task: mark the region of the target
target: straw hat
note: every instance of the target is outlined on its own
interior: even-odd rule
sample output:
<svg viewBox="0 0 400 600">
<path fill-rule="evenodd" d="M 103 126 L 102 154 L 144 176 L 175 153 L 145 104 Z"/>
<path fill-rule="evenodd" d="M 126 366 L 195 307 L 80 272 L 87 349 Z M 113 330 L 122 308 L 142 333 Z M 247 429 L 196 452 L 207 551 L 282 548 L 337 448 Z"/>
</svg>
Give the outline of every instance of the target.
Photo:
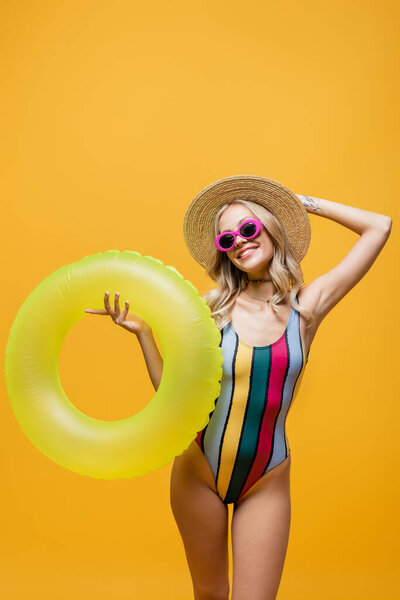
<svg viewBox="0 0 400 600">
<path fill-rule="evenodd" d="M 214 238 L 212 230 L 212 223 L 215 216 L 222 205 L 240 199 L 253 201 L 265 207 L 279 219 L 285 231 L 289 248 L 299 264 L 306 254 L 309 246 L 311 235 L 311 228 L 307 212 L 299 198 L 291 191 L 279 182 L 259 176 L 249 175 L 238 175 L 225 178 L 212 183 L 198 193 L 189 206 L 185 214 L 183 227 L 185 242 L 191 255 L 201 266 L 206 267 L 208 256 L 214 244 Z"/>
</svg>

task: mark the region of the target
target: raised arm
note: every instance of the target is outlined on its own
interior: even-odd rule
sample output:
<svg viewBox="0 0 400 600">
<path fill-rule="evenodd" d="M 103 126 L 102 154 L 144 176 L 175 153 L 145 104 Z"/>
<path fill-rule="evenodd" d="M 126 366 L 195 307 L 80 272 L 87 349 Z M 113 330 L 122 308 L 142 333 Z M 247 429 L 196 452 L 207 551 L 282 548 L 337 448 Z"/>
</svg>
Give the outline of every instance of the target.
<svg viewBox="0 0 400 600">
<path fill-rule="evenodd" d="M 372 266 L 385 244 L 391 232 L 392 219 L 388 216 L 327 200 L 303 195 L 297 195 L 308 212 L 333 220 L 360 235 L 360 237 L 344 258 L 332 269 L 314 280 L 303 289 L 306 294 L 314 299 L 314 311 L 319 321 L 323 319 L 329 312 L 362 278 Z"/>
</svg>

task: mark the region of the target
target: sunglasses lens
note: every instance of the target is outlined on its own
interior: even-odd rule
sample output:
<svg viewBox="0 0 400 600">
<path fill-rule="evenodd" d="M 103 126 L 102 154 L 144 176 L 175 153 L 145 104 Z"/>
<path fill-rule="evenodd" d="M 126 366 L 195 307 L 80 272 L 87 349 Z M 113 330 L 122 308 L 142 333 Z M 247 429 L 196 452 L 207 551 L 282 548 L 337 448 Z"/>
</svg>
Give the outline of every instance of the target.
<svg viewBox="0 0 400 600">
<path fill-rule="evenodd" d="M 245 238 L 248 238 L 254 235 L 256 231 L 256 224 L 252 222 L 248 222 L 243 225 L 240 229 L 240 235 Z"/>
<path fill-rule="evenodd" d="M 234 236 L 231 234 L 225 234 L 219 239 L 219 243 L 222 248 L 227 249 L 231 248 L 233 246 L 234 242 Z"/>
</svg>

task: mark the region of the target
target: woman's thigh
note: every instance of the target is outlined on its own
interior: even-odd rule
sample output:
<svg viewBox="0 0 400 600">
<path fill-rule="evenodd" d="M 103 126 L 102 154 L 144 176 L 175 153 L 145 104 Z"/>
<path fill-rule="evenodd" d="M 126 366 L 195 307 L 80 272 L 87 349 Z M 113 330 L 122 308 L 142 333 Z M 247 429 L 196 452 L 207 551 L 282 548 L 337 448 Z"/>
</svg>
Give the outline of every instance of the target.
<svg viewBox="0 0 400 600">
<path fill-rule="evenodd" d="M 182 538 L 194 589 L 196 599 L 209 598 L 228 600 L 229 592 L 228 525 L 228 508 L 217 494 L 213 475 L 205 457 L 195 441 L 188 448 L 182 455 L 175 457 L 171 475 L 170 501 L 173 514 Z"/>
<path fill-rule="evenodd" d="M 274 600 L 277 594 L 282 574 L 288 544 L 291 516 L 290 487 L 290 458 L 274 469 L 281 469 L 276 473 L 272 470 L 260 479 L 235 506 L 232 519 L 232 541 L 233 567 L 232 600 L 241 600 L 249 598 L 253 600 Z"/>
</svg>

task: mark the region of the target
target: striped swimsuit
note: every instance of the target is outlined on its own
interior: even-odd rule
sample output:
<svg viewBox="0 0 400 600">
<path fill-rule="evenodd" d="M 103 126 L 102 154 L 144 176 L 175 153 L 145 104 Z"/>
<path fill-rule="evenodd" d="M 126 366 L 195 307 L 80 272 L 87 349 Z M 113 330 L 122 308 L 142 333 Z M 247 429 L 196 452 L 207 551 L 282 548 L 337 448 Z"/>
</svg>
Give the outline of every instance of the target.
<svg viewBox="0 0 400 600">
<path fill-rule="evenodd" d="M 292 307 L 285 332 L 278 340 L 267 346 L 250 346 L 239 338 L 230 321 L 222 330 L 220 346 L 223 354 L 222 376 L 220 393 L 207 425 L 197 434 L 196 441 L 208 461 L 215 480 L 218 494 L 225 504 L 234 503 L 245 494 L 260 477 L 283 461 L 290 453 L 285 427 L 287 414 L 300 386 L 309 353 L 305 356 L 300 333 L 300 314 Z"/>
</svg>

